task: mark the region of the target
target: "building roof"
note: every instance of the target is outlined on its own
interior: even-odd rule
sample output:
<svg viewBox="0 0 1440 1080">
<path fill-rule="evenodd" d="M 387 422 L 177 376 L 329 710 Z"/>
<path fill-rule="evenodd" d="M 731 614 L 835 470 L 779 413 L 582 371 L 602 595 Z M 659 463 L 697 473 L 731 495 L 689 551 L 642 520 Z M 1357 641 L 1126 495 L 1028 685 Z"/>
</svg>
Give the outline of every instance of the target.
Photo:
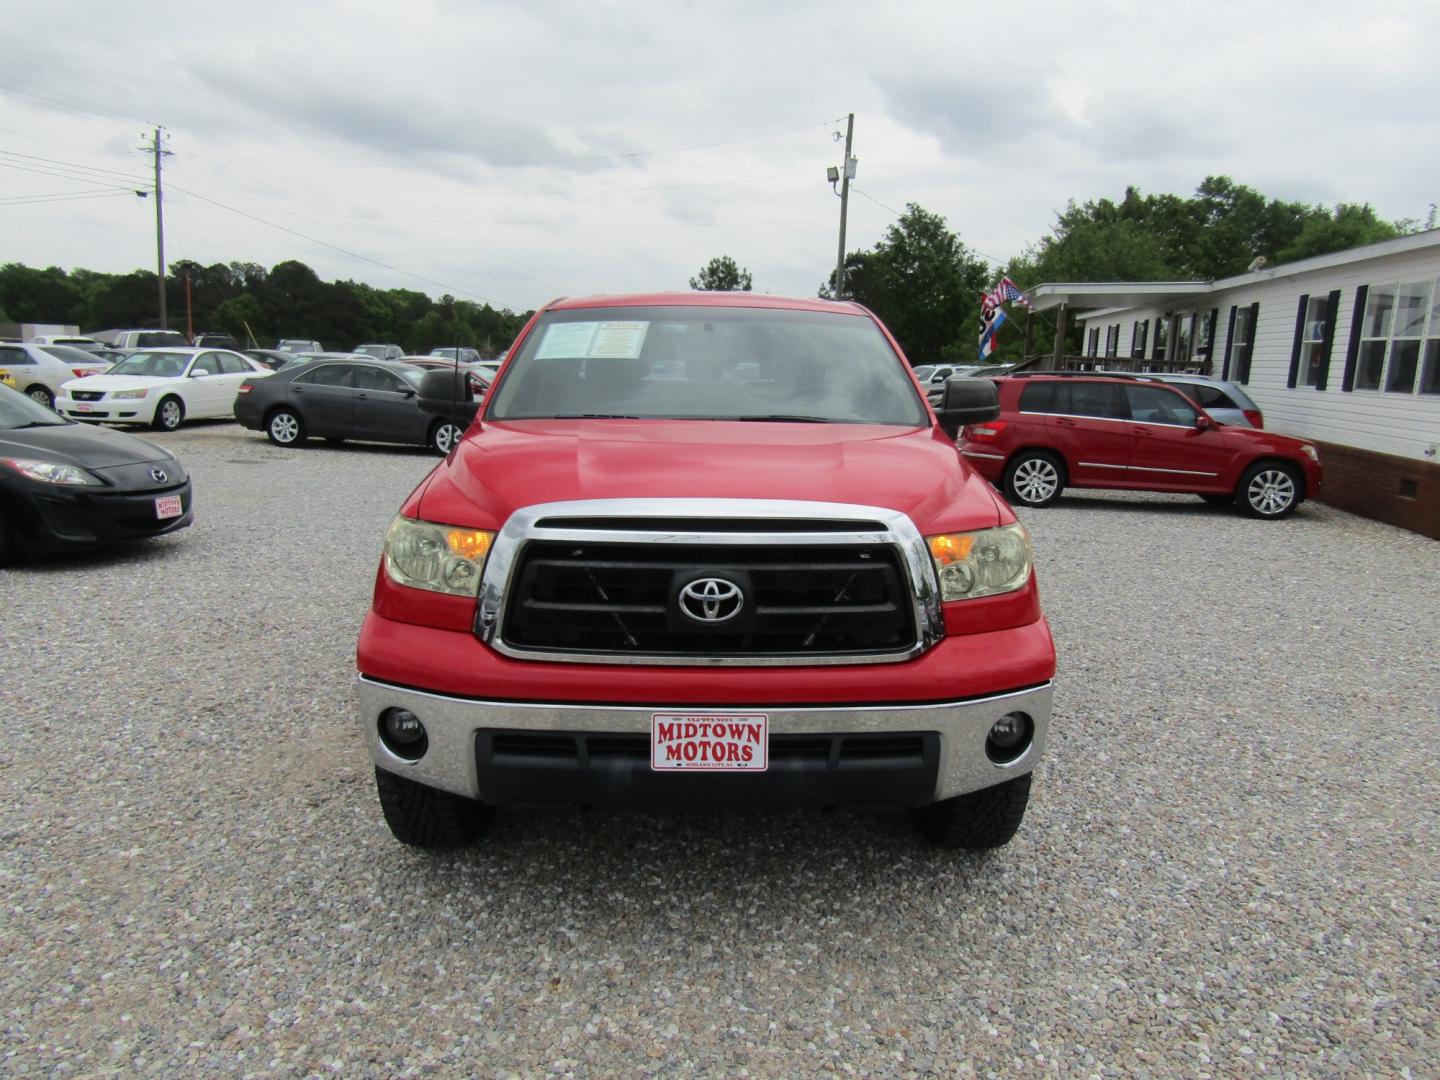
<svg viewBox="0 0 1440 1080">
<path fill-rule="evenodd" d="M 1049 310 L 1064 305 L 1080 309 L 1103 308 L 1111 312 L 1160 304 L 1167 306 L 1240 287 L 1303 275 L 1370 260 L 1375 260 L 1440 246 L 1440 229 L 1432 229 L 1346 250 L 1313 257 L 1211 281 L 1138 282 L 1092 282 L 1046 283 L 1033 287 L 1028 294 L 1038 310 Z"/>
</svg>

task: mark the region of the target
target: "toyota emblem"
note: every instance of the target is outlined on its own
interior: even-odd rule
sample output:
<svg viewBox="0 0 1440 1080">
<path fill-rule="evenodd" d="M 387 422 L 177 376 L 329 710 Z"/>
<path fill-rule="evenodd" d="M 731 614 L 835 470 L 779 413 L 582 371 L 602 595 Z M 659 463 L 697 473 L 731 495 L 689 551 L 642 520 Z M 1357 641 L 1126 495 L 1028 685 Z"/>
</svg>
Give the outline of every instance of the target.
<svg viewBox="0 0 1440 1080">
<path fill-rule="evenodd" d="M 702 578 L 690 582 L 679 590 L 678 603 L 681 611 L 689 618 L 699 623 L 714 624 L 727 622 L 739 614 L 744 606 L 744 596 L 741 590 L 734 582 L 720 578 Z"/>
<path fill-rule="evenodd" d="M 164 470 L 154 466 L 150 471 L 151 478 L 157 483 L 163 483 L 167 481 L 168 475 Z"/>
</svg>

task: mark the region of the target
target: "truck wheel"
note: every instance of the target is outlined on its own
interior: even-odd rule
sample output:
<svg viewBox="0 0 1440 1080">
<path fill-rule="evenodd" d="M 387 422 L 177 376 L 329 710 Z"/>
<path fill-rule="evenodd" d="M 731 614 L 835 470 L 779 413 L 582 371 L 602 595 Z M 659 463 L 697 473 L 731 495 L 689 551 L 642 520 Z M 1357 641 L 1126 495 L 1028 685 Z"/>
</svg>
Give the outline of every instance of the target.
<svg viewBox="0 0 1440 1080">
<path fill-rule="evenodd" d="M 1064 467 L 1056 457 L 1044 451 L 1027 451 L 1016 456 L 1006 468 L 1003 480 L 1005 494 L 1011 502 L 1030 507 L 1042 507 L 1049 506 L 1058 499 L 1065 482 Z"/>
<path fill-rule="evenodd" d="M 1032 774 L 1027 773 L 998 785 L 939 802 L 915 811 L 921 832 L 936 846 L 947 849 L 986 850 L 1003 846 L 1015 835 L 1022 821 L 1028 802 Z"/>
<path fill-rule="evenodd" d="M 447 792 L 432 788 L 377 768 L 375 772 L 378 794 L 386 822 L 396 839 L 406 844 L 423 849 L 442 849 L 463 847 L 471 843 L 481 835 L 494 815 L 494 807 Z"/>
</svg>

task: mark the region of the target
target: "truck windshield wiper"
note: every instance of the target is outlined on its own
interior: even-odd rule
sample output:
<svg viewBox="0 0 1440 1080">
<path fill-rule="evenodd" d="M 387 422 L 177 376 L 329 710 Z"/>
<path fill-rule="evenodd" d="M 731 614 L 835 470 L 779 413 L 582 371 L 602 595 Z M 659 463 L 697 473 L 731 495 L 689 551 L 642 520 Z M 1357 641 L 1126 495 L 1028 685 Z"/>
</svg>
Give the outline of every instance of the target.
<svg viewBox="0 0 1440 1080">
<path fill-rule="evenodd" d="M 638 415 L 620 414 L 588 413 L 578 413 L 574 414 L 558 414 L 549 418 L 554 419 L 639 419 Z"/>
<path fill-rule="evenodd" d="M 759 414 L 741 416 L 734 418 L 740 421 L 751 422 L 793 422 L 816 423 L 828 423 L 832 422 L 829 418 L 810 415 L 782 414 Z"/>
</svg>

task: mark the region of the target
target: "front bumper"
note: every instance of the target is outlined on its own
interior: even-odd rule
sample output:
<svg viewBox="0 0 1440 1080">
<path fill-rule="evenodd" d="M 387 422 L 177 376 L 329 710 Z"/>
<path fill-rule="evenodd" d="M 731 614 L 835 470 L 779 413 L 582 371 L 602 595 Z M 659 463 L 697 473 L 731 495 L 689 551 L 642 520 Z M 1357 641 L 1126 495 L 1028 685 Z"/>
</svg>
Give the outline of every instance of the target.
<svg viewBox="0 0 1440 1080">
<path fill-rule="evenodd" d="M 117 399 L 109 394 L 97 402 L 80 402 L 65 394 L 56 396 L 55 410 L 68 419 L 79 421 L 145 424 L 152 423 L 157 399 L 153 394 L 141 399 Z"/>
<path fill-rule="evenodd" d="M 125 540 L 155 537 L 187 527 L 193 523 L 192 488 L 188 477 L 182 485 L 141 492 L 119 492 L 106 488 L 14 483 L 0 491 L 0 504 L 21 548 L 31 554 L 58 548 L 91 548 Z M 182 512 L 177 516 L 163 519 L 156 516 L 156 498 L 179 495 Z"/>
<path fill-rule="evenodd" d="M 612 796 L 599 801 L 632 801 L 646 805 L 713 805 L 718 801 L 740 806 L 760 802 L 900 802 L 918 806 L 985 788 L 1031 771 L 1044 751 L 1052 705 L 1052 684 L 1043 685 L 983 697 L 942 703 L 804 707 L 750 703 L 745 710 L 769 714 L 771 739 L 802 735 L 836 736 L 884 733 L 918 734 L 926 741 L 931 766 L 924 773 L 910 769 L 877 778 L 875 797 L 867 798 L 864 777 L 837 776 L 833 754 L 825 777 L 801 768 L 758 774 L 651 773 L 646 758 L 627 766 L 608 763 L 600 777 L 582 752 L 580 768 L 567 779 L 546 773 L 564 784 L 550 798 L 537 789 L 535 801 L 596 802 L 596 793 Z M 652 714 L 666 707 L 488 701 L 429 693 L 360 677 L 360 717 L 371 756 L 376 766 L 428 786 L 488 802 L 528 801 L 496 771 L 501 762 L 487 753 L 493 733 L 522 731 L 650 736 Z M 380 715 L 391 707 L 412 711 L 426 727 L 427 751 L 415 762 L 394 755 L 379 738 Z M 1019 711 L 1030 716 L 1034 735 L 1027 749 L 1012 761 L 996 765 L 985 751 L 990 728 L 1005 714 Z M 810 798 L 784 798 L 799 793 Z"/>
</svg>

